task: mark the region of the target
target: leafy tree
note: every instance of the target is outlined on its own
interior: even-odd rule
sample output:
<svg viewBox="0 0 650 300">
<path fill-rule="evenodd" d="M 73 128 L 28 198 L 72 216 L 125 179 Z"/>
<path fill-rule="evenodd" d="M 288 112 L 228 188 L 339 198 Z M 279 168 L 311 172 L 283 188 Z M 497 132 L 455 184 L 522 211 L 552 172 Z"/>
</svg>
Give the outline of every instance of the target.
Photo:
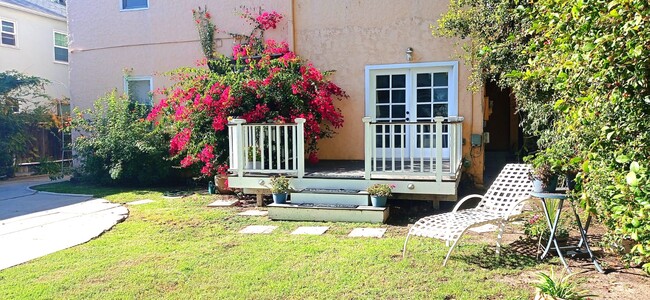
<svg viewBox="0 0 650 300">
<path fill-rule="evenodd" d="M 13 70 L 10 71 L 0 72 L 0 150 L 0 177 L 9 176 L 13 175 L 14 162 L 16 158 L 29 154 L 32 147 L 32 142 L 36 140 L 29 134 L 28 130 L 31 126 L 35 126 L 46 118 L 46 109 L 33 101 L 39 97 L 48 98 L 43 93 L 46 80 L 38 77 L 26 75 Z"/>
<path fill-rule="evenodd" d="M 518 109 L 525 113 L 523 123 L 525 131 L 540 136 L 539 144 L 544 150 L 543 155 L 552 160 L 562 160 L 564 169 L 579 170 L 579 197 L 586 208 L 597 214 L 610 230 L 612 236 L 630 238 L 636 242 L 629 259 L 650 271 L 650 198 L 647 185 L 647 169 L 650 164 L 650 6 L 646 0 L 545 0 L 531 1 L 485 0 L 479 1 L 451 0 L 450 11 L 440 19 L 436 33 L 451 36 L 470 37 L 466 47 L 468 58 L 473 64 L 475 77 L 479 83 L 486 79 L 495 80 L 503 87 L 511 88 L 517 100 Z"/>
</svg>

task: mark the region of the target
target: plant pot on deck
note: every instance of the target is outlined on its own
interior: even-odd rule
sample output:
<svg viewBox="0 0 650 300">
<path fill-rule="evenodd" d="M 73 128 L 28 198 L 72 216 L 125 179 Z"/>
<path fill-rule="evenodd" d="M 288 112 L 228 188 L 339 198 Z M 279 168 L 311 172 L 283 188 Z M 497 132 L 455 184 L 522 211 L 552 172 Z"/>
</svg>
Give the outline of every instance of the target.
<svg viewBox="0 0 650 300">
<path fill-rule="evenodd" d="M 371 203 L 373 207 L 385 207 L 387 202 L 387 196 L 375 196 L 371 195 L 370 197 L 371 199 Z"/>
<path fill-rule="evenodd" d="M 286 203 L 287 197 L 288 197 L 288 193 L 275 193 L 271 195 L 275 204 L 282 204 Z"/>
</svg>

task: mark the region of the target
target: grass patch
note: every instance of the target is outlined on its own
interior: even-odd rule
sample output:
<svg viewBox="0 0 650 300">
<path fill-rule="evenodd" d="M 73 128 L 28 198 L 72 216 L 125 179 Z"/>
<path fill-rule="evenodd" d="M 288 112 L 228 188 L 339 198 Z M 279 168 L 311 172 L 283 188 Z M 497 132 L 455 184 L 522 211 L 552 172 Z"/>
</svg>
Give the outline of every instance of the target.
<svg viewBox="0 0 650 300">
<path fill-rule="evenodd" d="M 162 197 L 162 189 L 140 190 L 60 183 L 35 187 L 44 191 L 93 194 L 113 202 L 121 203 L 152 198 L 153 203 L 129 207 L 130 213 L 128 219 L 100 237 L 85 244 L 61 251 L 0 272 L 0 299 L 63 298 L 67 299 L 166 298 L 176 299 L 227 298 L 266 299 L 347 299 L 352 298 L 375 299 L 513 299 L 530 298 L 531 289 L 525 284 L 501 280 L 504 276 L 515 278 L 523 272 L 546 267 L 527 264 L 513 268 L 507 264 L 492 263 L 484 256 L 485 244 L 463 243 L 445 269 L 440 265 L 447 249 L 441 241 L 415 237 L 409 244 L 409 253 L 406 259 L 400 258 L 405 228 L 386 225 L 368 224 L 270 221 L 265 217 L 243 217 L 235 215 L 243 208 L 213 209 L 205 206 L 215 198 L 209 195 L 197 195 L 176 199 Z M 347 238 L 347 234 L 355 227 L 388 227 L 385 238 Z M 298 236 L 288 234 L 299 226 L 324 226 L 330 226 L 330 230 L 323 236 Z M 280 226 L 270 235 L 242 235 L 237 232 L 247 225 L 271 225 Z"/>
</svg>

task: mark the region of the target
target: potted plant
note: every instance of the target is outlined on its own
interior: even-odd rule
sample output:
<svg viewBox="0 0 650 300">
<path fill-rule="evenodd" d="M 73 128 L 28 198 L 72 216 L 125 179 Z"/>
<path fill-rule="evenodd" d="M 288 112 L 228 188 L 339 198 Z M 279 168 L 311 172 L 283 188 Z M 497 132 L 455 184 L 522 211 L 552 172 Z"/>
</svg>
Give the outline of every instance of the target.
<svg viewBox="0 0 650 300">
<path fill-rule="evenodd" d="M 289 179 L 284 176 L 274 176 L 276 177 L 271 177 L 270 182 L 271 185 L 270 188 L 273 198 L 274 204 L 282 204 L 286 202 L 288 194 L 289 188 Z"/>
<path fill-rule="evenodd" d="M 367 191 L 370 195 L 372 206 L 377 207 L 386 207 L 387 197 L 391 195 L 392 189 L 396 186 L 391 184 L 374 184 L 367 188 Z"/>
<path fill-rule="evenodd" d="M 251 147 L 247 147 L 247 161 L 245 169 L 262 169 L 260 161 L 261 161 L 261 152 L 259 148 L 255 146 L 249 146 Z"/>
<path fill-rule="evenodd" d="M 558 176 L 557 165 L 553 163 L 549 157 L 547 157 L 545 152 L 541 153 L 538 153 L 533 159 L 529 159 L 533 166 L 533 169 L 529 175 L 533 183 L 533 192 L 554 192 L 557 186 Z"/>
</svg>

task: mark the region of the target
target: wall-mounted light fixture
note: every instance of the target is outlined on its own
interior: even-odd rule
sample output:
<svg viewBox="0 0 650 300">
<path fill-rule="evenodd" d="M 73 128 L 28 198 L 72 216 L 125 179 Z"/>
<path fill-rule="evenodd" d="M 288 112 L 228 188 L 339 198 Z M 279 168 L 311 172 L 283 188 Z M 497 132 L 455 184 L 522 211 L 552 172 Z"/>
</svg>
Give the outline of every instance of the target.
<svg viewBox="0 0 650 300">
<path fill-rule="evenodd" d="M 413 55 L 413 48 L 409 47 L 408 47 L 405 52 L 406 54 L 406 58 L 407 62 L 411 62 L 413 58 L 412 53 Z"/>
</svg>

